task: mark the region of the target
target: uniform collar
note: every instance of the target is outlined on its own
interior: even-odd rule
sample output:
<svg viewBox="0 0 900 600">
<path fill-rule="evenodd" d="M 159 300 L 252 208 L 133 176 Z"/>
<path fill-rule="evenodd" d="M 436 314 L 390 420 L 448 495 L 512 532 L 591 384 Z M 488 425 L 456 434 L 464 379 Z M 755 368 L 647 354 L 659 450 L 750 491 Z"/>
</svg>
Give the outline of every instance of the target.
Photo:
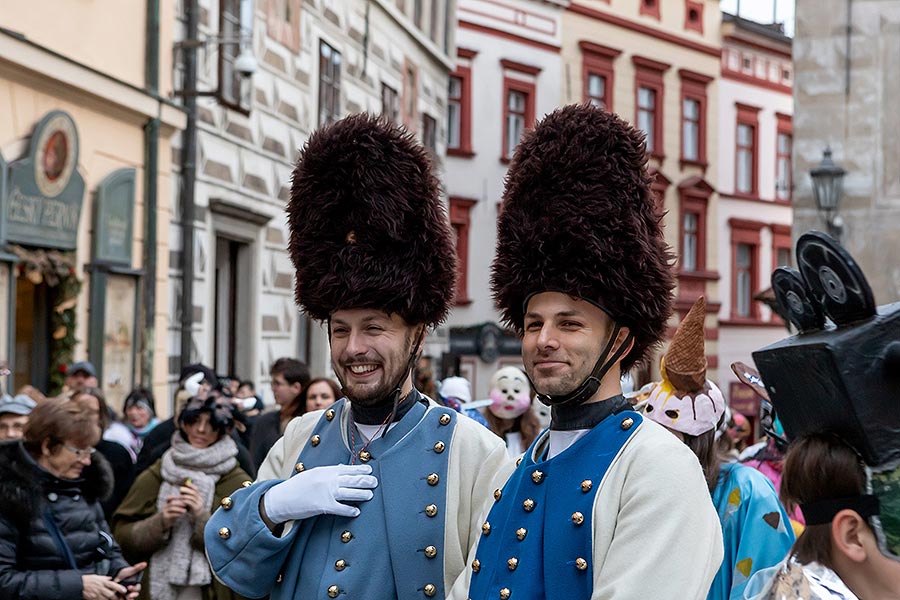
<svg viewBox="0 0 900 600">
<path fill-rule="evenodd" d="M 609 416 L 633 408 L 621 393 L 601 401 L 588 404 L 570 405 L 564 404 L 551 406 L 551 430 L 564 431 L 591 429 L 597 425 Z"/>
</svg>

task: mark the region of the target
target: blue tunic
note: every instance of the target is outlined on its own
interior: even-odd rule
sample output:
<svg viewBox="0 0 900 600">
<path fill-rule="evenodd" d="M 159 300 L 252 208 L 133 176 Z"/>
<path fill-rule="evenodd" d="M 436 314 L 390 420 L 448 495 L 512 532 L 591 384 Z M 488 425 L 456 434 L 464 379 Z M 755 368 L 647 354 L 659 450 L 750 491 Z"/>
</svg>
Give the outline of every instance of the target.
<svg viewBox="0 0 900 600">
<path fill-rule="evenodd" d="M 418 402 L 384 437 L 374 438 L 367 448 L 371 455 L 369 462 L 379 482 L 372 500 L 360 504 L 360 516 L 351 518 L 323 515 L 292 523 L 283 537 L 275 537 L 262 522 L 258 507 L 264 491 L 283 480 L 262 481 L 232 494 L 230 508 L 216 511 L 206 529 L 206 550 L 215 575 L 234 591 L 253 599 L 269 594 L 273 600 L 284 598 L 320 599 L 333 598 L 378 600 L 444 598 L 443 549 L 449 448 L 458 413 L 444 408 L 428 410 Z M 341 415 L 348 405 L 342 399 L 323 414 L 297 460 L 297 470 L 349 462 L 350 456 L 341 428 Z"/>
<path fill-rule="evenodd" d="M 748 579 L 756 572 L 778 564 L 784 559 L 794 542 L 795 538 L 787 513 L 779 501 L 772 483 L 757 470 L 740 464 L 724 464 L 721 469 L 718 484 L 712 496 L 722 526 L 724 546 L 724 559 L 710 589 L 707 600 L 739 600 L 743 598 Z"/>
<path fill-rule="evenodd" d="M 548 598 L 589 599 L 592 593 L 592 520 L 594 499 L 605 474 L 622 448 L 641 423 L 642 417 L 632 410 L 609 416 L 563 452 L 551 459 L 534 462 L 535 447 L 546 437 L 540 435 L 525 454 L 517 469 L 501 490 L 495 492 L 495 502 L 484 525 L 472 569 L 469 597 L 473 600 L 513 598 L 517 600 L 542 600 Z"/>
</svg>

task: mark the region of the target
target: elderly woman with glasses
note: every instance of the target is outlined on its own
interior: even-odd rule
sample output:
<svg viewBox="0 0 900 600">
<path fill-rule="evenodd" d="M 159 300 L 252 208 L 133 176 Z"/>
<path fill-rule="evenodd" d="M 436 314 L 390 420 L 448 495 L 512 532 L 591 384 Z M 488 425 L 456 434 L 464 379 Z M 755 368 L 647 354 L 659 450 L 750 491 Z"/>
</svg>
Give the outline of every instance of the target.
<svg viewBox="0 0 900 600">
<path fill-rule="evenodd" d="M 95 453 L 94 446 L 100 439 L 100 431 L 95 418 L 83 405 L 63 399 L 50 399 L 40 404 L 32 411 L 22 440 L 0 445 L 0 599 L 24 599 L 93 600 L 137 597 L 141 586 L 134 580 L 147 564 L 129 565 L 111 536 L 98 499 L 111 491 L 111 476 L 108 465 Z"/>
<path fill-rule="evenodd" d="M 171 446 L 162 457 L 137 477 L 133 486 L 113 517 L 113 529 L 127 557 L 149 561 L 149 568 L 140 597 L 156 600 L 219 600 L 239 597 L 212 577 L 205 555 L 203 534 L 205 525 L 214 509 L 229 502 L 227 496 L 251 479 L 237 463 L 237 446 L 230 435 L 235 423 L 235 414 L 231 400 L 214 391 L 204 398 L 194 397 L 188 401 L 177 419 L 178 428 L 173 435 Z"/>
</svg>

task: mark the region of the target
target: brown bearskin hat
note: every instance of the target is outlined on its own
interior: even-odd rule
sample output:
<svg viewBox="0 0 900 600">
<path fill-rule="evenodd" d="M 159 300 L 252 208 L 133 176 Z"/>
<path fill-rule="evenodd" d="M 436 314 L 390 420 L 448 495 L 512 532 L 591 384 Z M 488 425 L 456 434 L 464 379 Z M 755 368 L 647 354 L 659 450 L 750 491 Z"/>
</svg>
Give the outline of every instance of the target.
<svg viewBox="0 0 900 600">
<path fill-rule="evenodd" d="M 667 321 L 672 312 L 674 280 L 673 257 L 662 237 L 661 216 L 651 196 L 644 135 L 613 114 L 589 105 L 569 105 L 546 116 L 532 131 L 526 133 L 516 150 L 507 177 L 498 229 L 498 249 L 492 268 L 492 292 L 505 321 L 521 333 L 523 327 L 525 303 L 529 296 L 544 291 L 559 291 L 587 300 L 603 308 L 617 323 L 630 329 L 635 341 L 633 349 L 621 360 L 623 372 L 646 357 L 648 350 L 662 338 Z"/>
<path fill-rule="evenodd" d="M 289 250 L 296 273 L 295 301 L 313 318 L 325 321 L 336 309 L 373 308 L 400 315 L 410 324 L 438 325 L 446 316 L 455 295 L 456 255 L 448 215 L 439 197 L 439 186 L 426 150 L 409 133 L 389 121 L 364 114 L 355 114 L 314 132 L 302 150 L 293 173 L 291 196 L 287 209 L 290 234 Z"/>
</svg>

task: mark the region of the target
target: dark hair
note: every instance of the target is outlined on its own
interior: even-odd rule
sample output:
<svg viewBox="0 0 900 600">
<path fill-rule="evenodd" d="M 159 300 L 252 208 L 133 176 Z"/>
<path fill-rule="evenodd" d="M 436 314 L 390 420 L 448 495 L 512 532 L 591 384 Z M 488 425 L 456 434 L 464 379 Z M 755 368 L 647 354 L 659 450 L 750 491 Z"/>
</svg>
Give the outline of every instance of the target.
<svg viewBox="0 0 900 600">
<path fill-rule="evenodd" d="M 150 389 L 143 387 L 137 387 L 129 393 L 124 402 L 123 411 L 133 404 L 139 402 L 143 402 L 148 405 L 153 416 L 156 416 L 155 402 L 154 397 Z"/>
<path fill-rule="evenodd" d="M 338 400 L 343 396 L 340 388 L 332 379 L 324 377 L 317 377 L 317 378 L 310 380 L 303 391 L 304 405 L 310 388 L 317 383 L 327 383 L 331 389 L 335 399 Z"/>
<path fill-rule="evenodd" d="M 242 380 L 240 381 L 239 382 L 239 387 L 249 386 L 251 390 L 255 390 L 255 385 L 253 381 L 251 380 Z"/>
<path fill-rule="evenodd" d="M 233 405 L 229 400 L 216 391 L 212 391 L 205 399 L 193 397 L 188 400 L 177 418 L 179 427 L 185 424 L 190 425 L 194 423 L 205 413 L 209 414 L 210 426 L 218 433 L 219 437 L 229 434 L 235 426 L 235 413 Z"/>
<path fill-rule="evenodd" d="M 311 379 L 311 377 L 308 366 L 303 362 L 295 359 L 283 357 L 276 360 L 272 365 L 270 369 L 270 374 L 273 378 L 280 374 L 286 381 L 289 385 L 300 384 L 302 389 L 300 394 L 290 403 L 281 407 L 281 418 L 284 420 L 299 416 L 305 413 L 305 391 Z"/>
<path fill-rule="evenodd" d="M 854 497 L 866 493 L 866 474 L 859 455 L 839 437 L 828 434 L 813 434 L 797 439 L 791 443 L 786 454 L 782 471 L 781 498 L 788 511 L 793 511 L 798 505 L 825 500 Z M 803 564 L 815 561 L 833 570 L 831 531 L 831 523 L 809 525 L 797 539 L 790 554 Z"/>
<path fill-rule="evenodd" d="M 63 397 L 47 399 L 32 410 L 24 430 L 24 447 L 35 457 L 42 455 L 42 445 L 47 439 L 50 451 L 55 453 L 58 448 L 69 441 L 83 447 L 94 447 L 101 439 L 101 431 L 92 413 L 84 403 L 75 402 Z"/>
<path fill-rule="evenodd" d="M 721 459 L 718 450 L 718 446 L 715 439 L 716 427 L 697 436 L 682 434 L 684 438 L 684 442 L 697 457 L 703 470 L 707 485 L 710 492 L 714 491 L 718 483 L 721 464 Z"/>
<path fill-rule="evenodd" d="M 104 393 L 100 388 L 92 387 L 86 387 L 71 394 L 70 400 L 86 406 L 82 399 L 85 395 L 97 398 L 99 406 L 99 424 L 101 432 L 106 430 L 112 422 L 117 421 L 116 416 L 106 402 Z"/>
</svg>

